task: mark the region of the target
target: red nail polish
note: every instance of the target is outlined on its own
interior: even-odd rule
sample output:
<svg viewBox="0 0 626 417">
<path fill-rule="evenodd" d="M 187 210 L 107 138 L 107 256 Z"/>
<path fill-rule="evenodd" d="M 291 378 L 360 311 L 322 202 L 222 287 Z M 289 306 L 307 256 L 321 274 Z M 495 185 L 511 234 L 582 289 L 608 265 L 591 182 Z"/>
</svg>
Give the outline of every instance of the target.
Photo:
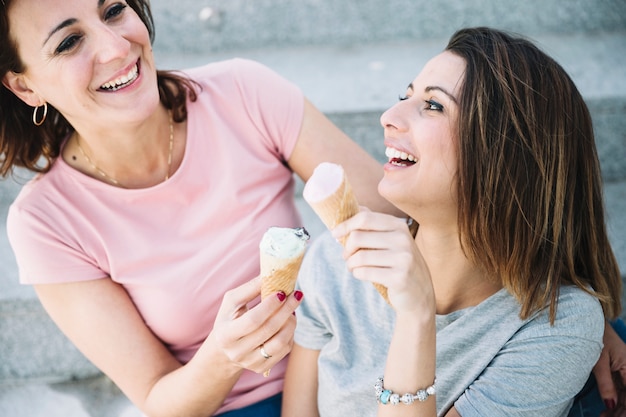
<svg viewBox="0 0 626 417">
<path fill-rule="evenodd" d="M 276 294 L 276 295 L 279 301 L 282 302 L 286 299 L 286 294 L 282 291 L 281 291 Z"/>
<path fill-rule="evenodd" d="M 296 300 L 300 301 L 302 299 L 303 295 L 304 294 L 300 291 L 298 290 L 294 292 L 294 296 L 296 299 Z"/>
<path fill-rule="evenodd" d="M 292 313 L 293 316 L 296 316 L 296 312 L 294 310 Z"/>
<path fill-rule="evenodd" d="M 615 400 L 613 399 L 605 399 L 604 402 L 607 409 L 608 410 L 612 410 L 615 408 L 616 404 Z"/>
</svg>

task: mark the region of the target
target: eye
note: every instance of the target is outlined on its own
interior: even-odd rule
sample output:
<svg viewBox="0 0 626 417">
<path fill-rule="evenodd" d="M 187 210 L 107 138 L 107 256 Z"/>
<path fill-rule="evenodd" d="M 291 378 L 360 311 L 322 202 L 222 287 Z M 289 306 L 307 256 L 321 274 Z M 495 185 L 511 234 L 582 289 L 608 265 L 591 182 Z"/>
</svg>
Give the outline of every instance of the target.
<svg viewBox="0 0 626 417">
<path fill-rule="evenodd" d="M 61 54 L 65 52 L 67 52 L 75 48 L 77 44 L 78 44 L 82 37 L 82 36 L 74 34 L 69 36 L 64 39 L 63 40 L 55 50 L 56 55 L 57 54 Z"/>
<path fill-rule="evenodd" d="M 442 112 L 443 110 L 443 106 L 439 103 L 431 99 L 429 100 L 425 100 L 426 106 L 425 105 L 426 110 L 429 110 Z"/>
<path fill-rule="evenodd" d="M 407 95 L 399 95 L 398 98 L 399 101 L 403 101 L 408 99 L 410 97 Z"/>
<path fill-rule="evenodd" d="M 110 20 L 115 18 L 119 16 L 123 13 L 124 9 L 126 9 L 127 5 L 122 3 L 116 3 L 106 10 L 104 18 L 104 20 Z"/>
</svg>

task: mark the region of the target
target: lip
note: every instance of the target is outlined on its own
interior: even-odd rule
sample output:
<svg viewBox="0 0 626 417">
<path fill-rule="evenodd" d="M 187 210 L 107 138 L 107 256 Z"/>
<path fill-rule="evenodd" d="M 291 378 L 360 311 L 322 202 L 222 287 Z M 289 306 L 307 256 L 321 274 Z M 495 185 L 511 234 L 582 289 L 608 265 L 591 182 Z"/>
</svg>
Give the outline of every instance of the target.
<svg viewBox="0 0 626 417">
<path fill-rule="evenodd" d="M 405 165 L 401 165 L 395 164 L 388 160 L 384 163 L 383 168 L 385 172 L 392 172 L 397 170 L 401 170 L 410 168 L 418 164 L 419 161 L 417 157 L 416 160 L 411 164 Z M 386 148 L 388 147 L 407 154 L 415 156 L 415 154 L 407 148 L 396 142 L 388 139 L 384 139 L 384 144 Z"/>
<path fill-rule="evenodd" d="M 108 93 L 121 91 L 126 90 L 137 84 L 137 82 L 142 74 L 141 61 L 142 60 L 138 59 L 131 63 L 124 68 L 120 70 L 113 76 L 106 81 L 98 85 L 98 91 Z M 137 78 L 131 83 L 120 88 L 116 90 L 109 91 L 101 88 L 105 84 L 113 82 L 119 78 L 128 74 L 132 70 L 134 66 L 137 66 Z"/>
<path fill-rule="evenodd" d="M 402 145 L 402 144 L 386 139 L 384 141 L 384 146 L 393 148 L 401 152 L 407 153 L 407 154 L 416 156 L 414 155 L 417 155 L 412 151 Z"/>
</svg>

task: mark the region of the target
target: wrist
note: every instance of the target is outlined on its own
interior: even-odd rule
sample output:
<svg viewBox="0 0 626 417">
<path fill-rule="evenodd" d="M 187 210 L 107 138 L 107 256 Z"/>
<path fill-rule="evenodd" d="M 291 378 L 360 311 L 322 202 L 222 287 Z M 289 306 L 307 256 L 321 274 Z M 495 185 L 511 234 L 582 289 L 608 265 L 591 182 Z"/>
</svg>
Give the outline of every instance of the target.
<svg viewBox="0 0 626 417">
<path fill-rule="evenodd" d="M 409 329 L 419 330 L 419 328 L 427 327 L 431 327 L 435 321 L 436 311 L 433 303 L 433 306 L 422 305 L 416 306 L 416 309 L 408 310 L 396 311 L 396 327 L 401 327 L 408 330 Z"/>
<path fill-rule="evenodd" d="M 395 393 L 391 390 L 384 387 L 384 382 L 383 377 L 379 377 L 374 386 L 376 399 L 379 404 L 388 405 L 386 404 L 397 405 L 401 403 L 409 405 L 416 401 L 423 402 L 427 400 L 430 396 L 434 396 L 436 393 L 436 377 L 430 386 L 415 391 L 415 393 L 409 392 L 403 394 Z"/>
</svg>

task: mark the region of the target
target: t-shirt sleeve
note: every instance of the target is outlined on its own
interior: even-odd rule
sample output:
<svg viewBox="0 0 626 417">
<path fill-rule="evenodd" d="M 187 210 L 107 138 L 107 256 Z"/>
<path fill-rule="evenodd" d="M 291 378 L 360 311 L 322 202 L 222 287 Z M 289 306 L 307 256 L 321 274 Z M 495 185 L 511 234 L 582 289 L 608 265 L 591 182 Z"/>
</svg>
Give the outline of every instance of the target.
<svg viewBox="0 0 626 417">
<path fill-rule="evenodd" d="M 571 291 L 560 299 L 555 324 L 551 326 L 545 314 L 525 325 L 500 351 L 476 381 L 472 383 L 455 403 L 456 410 L 464 417 L 495 416 L 522 416 L 526 417 L 565 416 L 571 406 L 572 400 L 585 383 L 602 349 L 603 317 L 599 303 L 589 295 L 578 291 Z"/>
<path fill-rule="evenodd" d="M 338 278 L 343 274 L 344 264 L 337 257 L 341 252 L 338 242 L 334 241 L 327 231 L 309 246 L 300 269 L 297 286 L 306 295 L 297 311 L 297 324 L 294 339 L 297 344 L 309 349 L 320 350 L 332 339 L 330 317 L 337 314 L 332 312 L 335 303 L 328 301 L 335 298 L 335 291 Z"/>
<path fill-rule="evenodd" d="M 300 133 L 304 110 L 304 96 L 299 88 L 269 68 L 257 62 L 245 59 L 233 59 L 233 66 L 234 78 L 240 92 L 245 113 L 261 134 L 266 146 L 280 158 L 286 161 L 290 158 Z"/>
<path fill-rule="evenodd" d="M 66 233 L 60 231 L 63 225 L 58 223 L 64 222 L 64 218 L 59 218 L 56 223 L 47 218 L 46 213 L 31 212 L 15 204 L 10 208 L 7 220 L 7 233 L 18 267 L 21 284 L 54 283 L 91 280 L 105 277 L 107 273 L 98 268 L 84 251 L 80 249 L 78 242 L 72 238 L 71 231 L 75 228 L 69 224 L 65 224 Z"/>
</svg>

